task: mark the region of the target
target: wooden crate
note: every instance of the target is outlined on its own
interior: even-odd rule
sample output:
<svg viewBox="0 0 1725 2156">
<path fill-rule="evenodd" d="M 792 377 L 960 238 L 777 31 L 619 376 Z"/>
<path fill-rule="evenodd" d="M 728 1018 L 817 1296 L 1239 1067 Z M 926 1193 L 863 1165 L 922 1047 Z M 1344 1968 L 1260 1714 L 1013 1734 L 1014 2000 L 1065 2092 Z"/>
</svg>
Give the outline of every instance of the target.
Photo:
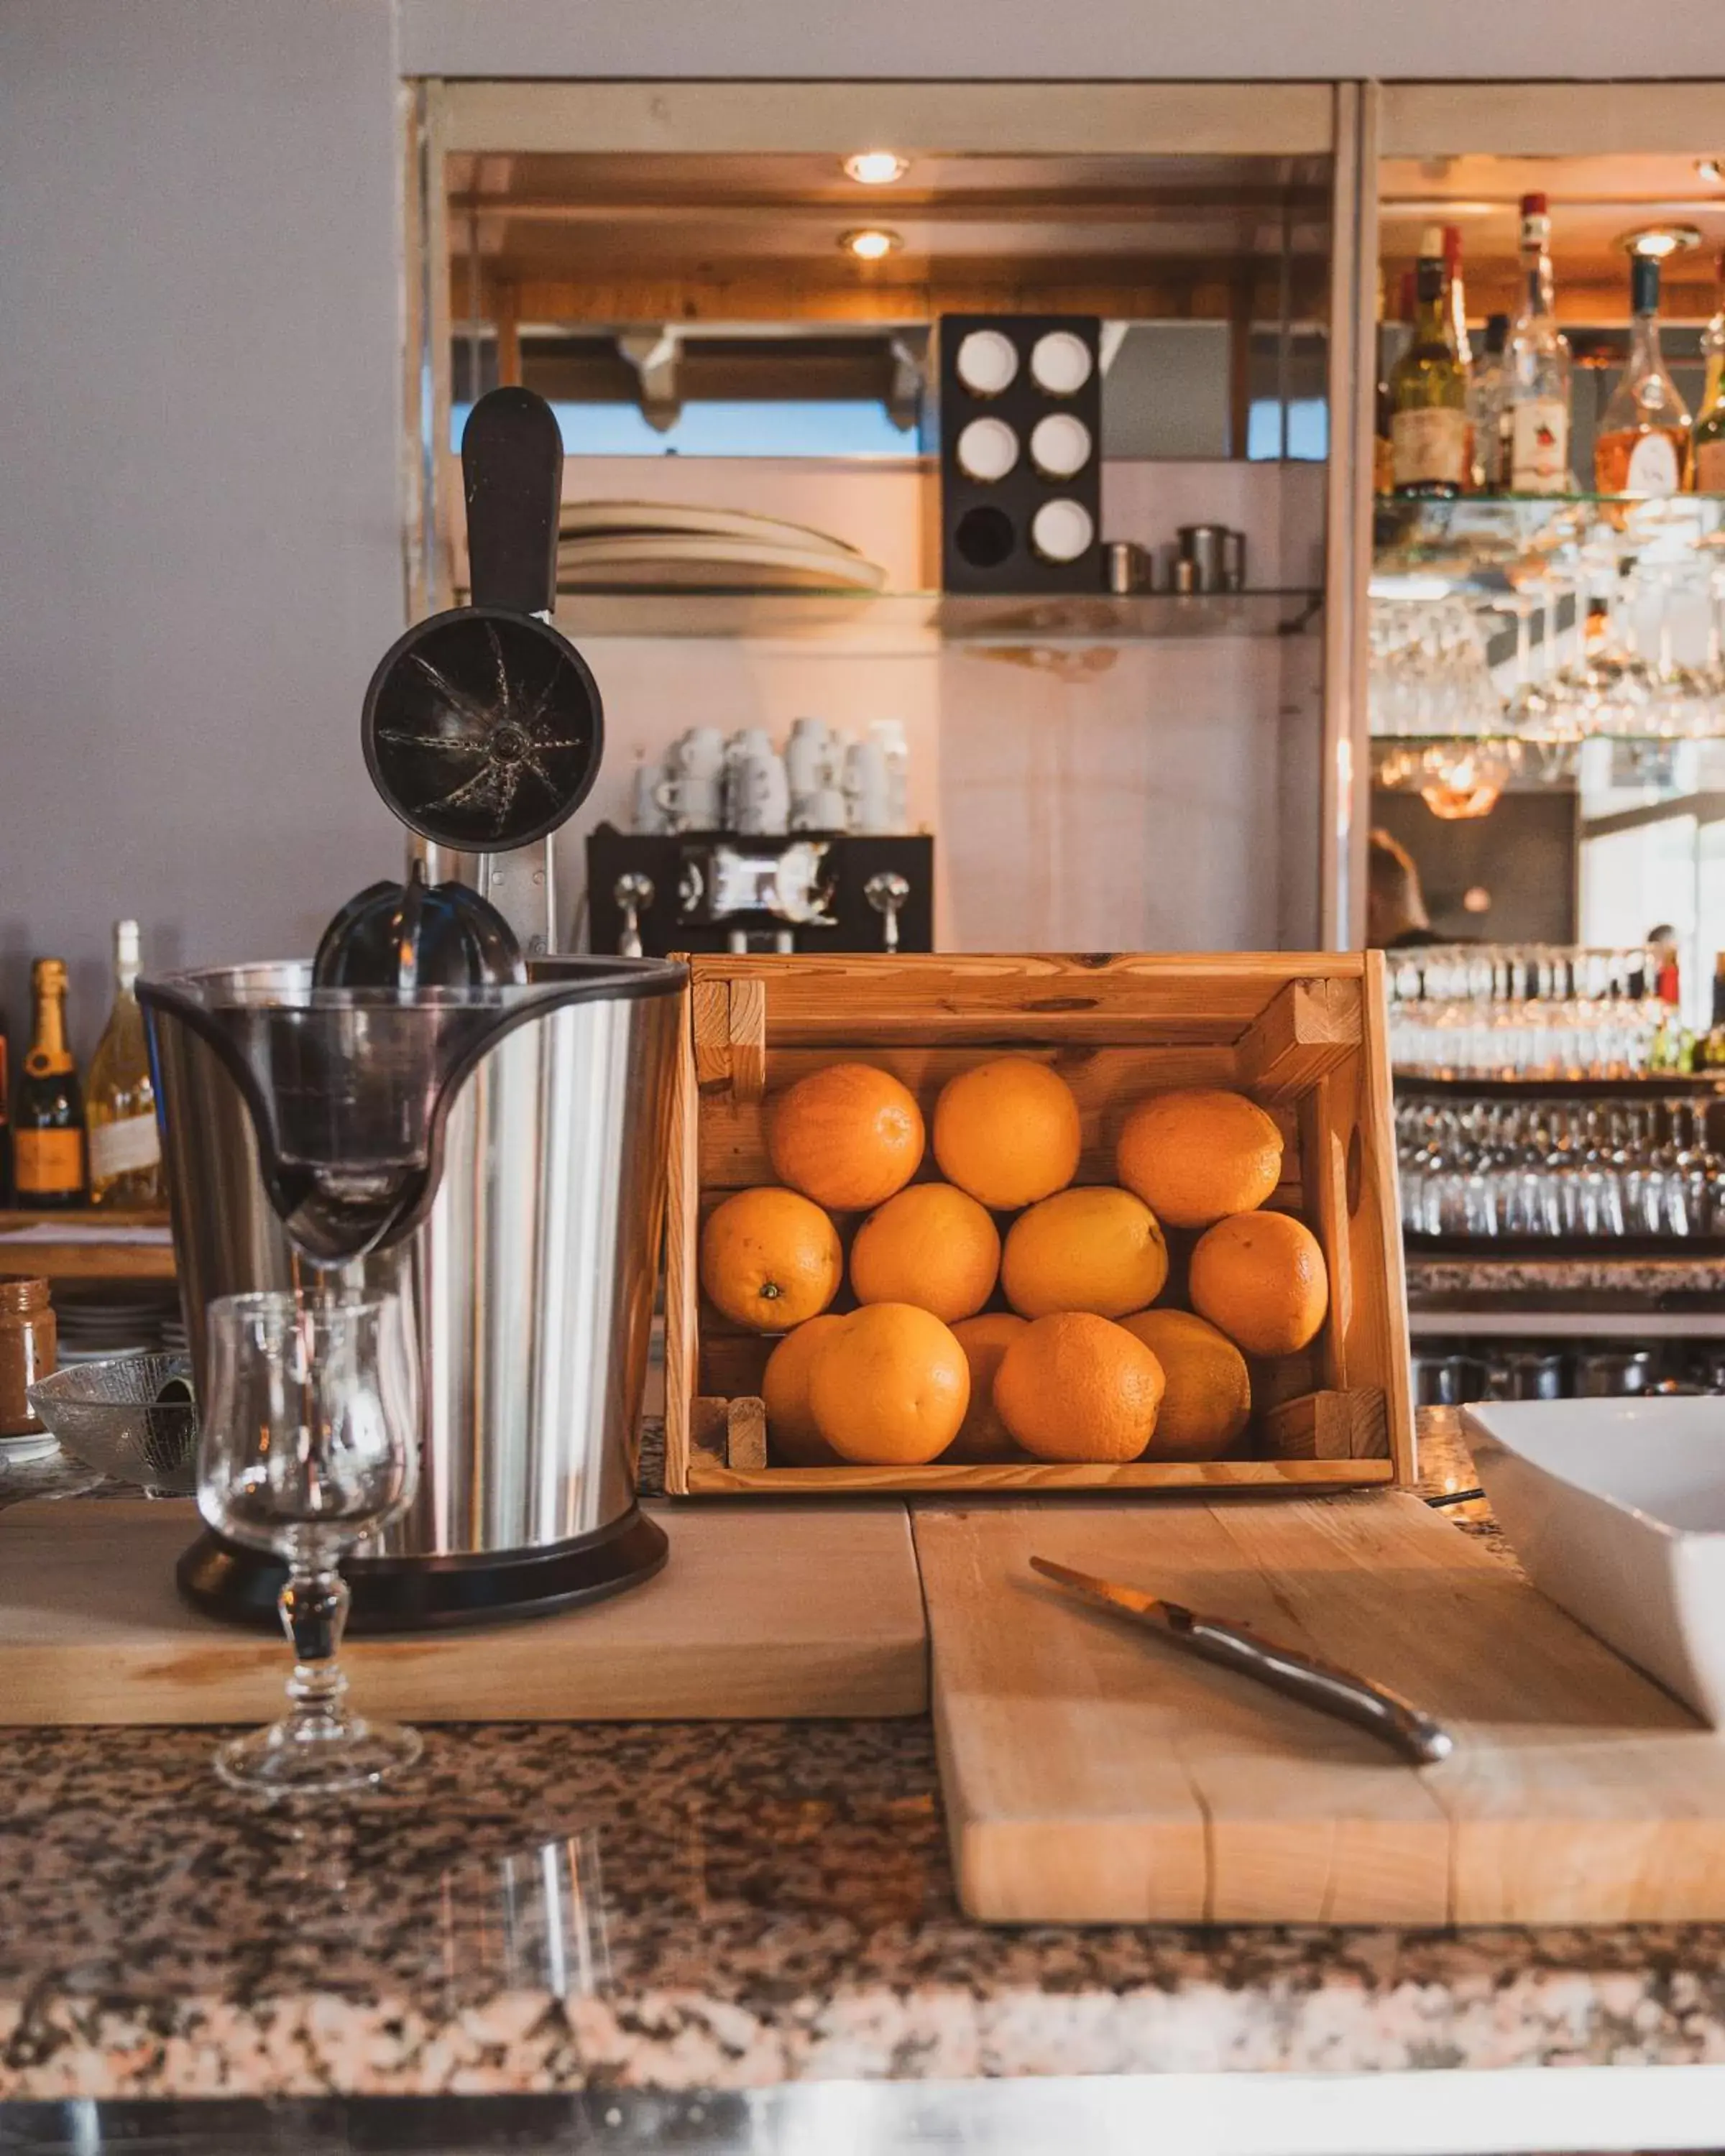
<svg viewBox="0 0 1725 2156">
<path fill-rule="evenodd" d="M 694 957 L 675 1078 L 666 1288 L 667 1482 L 674 1494 L 961 1492 L 1337 1487 L 1412 1483 L 1415 1460 L 1381 957 L 1377 953 L 1184 956 Z M 1008 1050 L 1050 1062 L 1074 1089 L 1084 1122 L 1080 1182 L 1112 1182 L 1115 1137 L 1126 1111 L 1154 1091 L 1192 1085 L 1234 1086 L 1269 1108 L 1288 1140 L 1283 1181 L 1270 1203 L 1304 1219 L 1322 1242 L 1332 1283 L 1329 1318 L 1308 1350 L 1253 1369 L 1255 1413 L 1240 1456 L 1210 1462 L 793 1467 L 771 1465 L 759 1386 L 772 1341 L 727 1323 L 699 1289 L 697 1244 L 704 1217 L 732 1190 L 775 1181 L 764 1142 L 768 1096 L 823 1064 L 859 1059 L 892 1071 L 913 1091 L 929 1118 L 941 1086 L 958 1070 Z"/>
</svg>

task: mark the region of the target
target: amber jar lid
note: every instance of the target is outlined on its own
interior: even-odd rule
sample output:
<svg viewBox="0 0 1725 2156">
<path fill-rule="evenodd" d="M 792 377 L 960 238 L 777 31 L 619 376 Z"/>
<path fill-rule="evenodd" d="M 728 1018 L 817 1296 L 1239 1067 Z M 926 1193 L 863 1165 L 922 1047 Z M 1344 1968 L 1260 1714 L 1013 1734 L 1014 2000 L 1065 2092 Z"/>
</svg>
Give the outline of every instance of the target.
<svg viewBox="0 0 1725 2156">
<path fill-rule="evenodd" d="M 41 1278 L 0 1278 L 0 1317 L 24 1314 L 47 1310 L 49 1306 L 49 1281 Z"/>
</svg>

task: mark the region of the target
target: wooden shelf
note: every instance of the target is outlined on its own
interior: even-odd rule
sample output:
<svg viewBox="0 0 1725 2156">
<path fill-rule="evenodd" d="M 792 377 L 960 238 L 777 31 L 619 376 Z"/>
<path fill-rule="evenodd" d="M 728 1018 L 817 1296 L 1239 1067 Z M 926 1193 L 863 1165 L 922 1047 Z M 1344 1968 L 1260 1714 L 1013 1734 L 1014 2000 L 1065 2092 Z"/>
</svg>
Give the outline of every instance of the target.
<svg viewBox="0 0 1725 2156">
<path fill-rule="evenodd" d="M 126 1211 L 83 1208 L 62 1211 L 0 1210 L 0 1275 L 37 1276 L 54 1280 L 122 1280 L 170 1281 L 175 1278 L 174 1253 L 166 1234 L 170 1218 L 165 1209 Z M 162 1230 L 160 1239 L 145 1242 L 129 1240 L 117 1232 L 139 1229 Z M 46 1233 L 23 1240 L 10 1240 L 23 1229 L 62 1230 L 62 1235 Z"/>
</svg>

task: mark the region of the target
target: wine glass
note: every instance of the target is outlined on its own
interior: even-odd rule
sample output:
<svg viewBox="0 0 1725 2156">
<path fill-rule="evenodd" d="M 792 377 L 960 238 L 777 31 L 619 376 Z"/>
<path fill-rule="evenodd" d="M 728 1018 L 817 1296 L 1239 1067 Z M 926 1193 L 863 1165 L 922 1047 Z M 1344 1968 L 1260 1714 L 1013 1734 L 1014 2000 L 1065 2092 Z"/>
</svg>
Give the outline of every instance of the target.
<svg viewBox="0 0 1725 2156">
<path fill-rule="evenodd" d="M 373 1784 L 420 1756 L 417 1732 L 349 1714 L 337 1654 L 351 1599 L 338 1561 L 354 1543 L 399 1515 L 412 1501 L 417 1473 L 418 1414 L 415 1365 L 400 1298 L 370 1300 L 276 1291 L 223 1297 L 209 1306 L 209 1379 L 199 1456 L 198 1505 L 205 1521 L 229 1539 L 281 1555 L 289 1570 L 277 1605 L 296 1661 L 286 1687 L 290 1705 L 283 1720 L 223 1745 L 215 1757 L 218 1774 L 234 1786 L 271 1794 L 326 1793 Z"/>
</svg>

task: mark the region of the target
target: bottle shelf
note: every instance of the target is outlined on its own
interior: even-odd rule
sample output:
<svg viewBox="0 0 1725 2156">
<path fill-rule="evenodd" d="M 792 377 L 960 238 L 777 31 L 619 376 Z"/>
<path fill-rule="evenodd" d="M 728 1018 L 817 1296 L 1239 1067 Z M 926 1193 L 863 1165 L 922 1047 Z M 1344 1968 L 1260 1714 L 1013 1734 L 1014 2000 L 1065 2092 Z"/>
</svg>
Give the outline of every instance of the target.
<svg viewBox="0 0 1725 2156">
<path fill-rule="evenodd" d="M 982 596 L 931 592 L 894 593 L 629 590 L 560 593 L 553 617 L 560 631 L 576 641 L 614 638 L 829 639 L 875 648 L 922 649 L 946 644 L 986 649 L 1101 646 L 1167 639 L 1292 635 L 1307 629 L 1318 614 L 1322 595 L 1312 588 L 1281 588 L 1209 594 L 1007 594 Z"/>
<path fill-rule="evenodd" d="M 1396 1070 L 1393 1081 L 1395 1093 L 1402 1097 L 1497 1100 L 1534 1099 L 1623 1101 L 1716 1099 L 1725 1097 L 1725 1072 L 1656 1072 L 1638 1076 L 1606 1077 L 1548 1077 L 1532 1075 L 1485 1078 Z"/>
<path fill-rule="evenodd" d="M 59 1279 L 172 1281 L 176 1273 L 167 1209 L 130 1210 L 79 1208 L 47 1212 L 0 1209 L 0 1274 Z"/>
<path fill-rule="evenodd" d="M 1374 504 L 1373 593 L 1396 597 L 1399 584 L 1412 586 L 1407 596 L 1436 596 L 1442 590 L 1502 593 L 1537 578 L 1541 567 L 1569 562 L 1589 546 L 1608 546 L 1620 556 L 1636 553 L 1652 545 L 1725 547 L 1725 495 L 1688 493 L 1653 498 L 1574 493 L 1563 495 L 1474 495 L 1440 501 L 1378 495 Z"/>
</svg>

